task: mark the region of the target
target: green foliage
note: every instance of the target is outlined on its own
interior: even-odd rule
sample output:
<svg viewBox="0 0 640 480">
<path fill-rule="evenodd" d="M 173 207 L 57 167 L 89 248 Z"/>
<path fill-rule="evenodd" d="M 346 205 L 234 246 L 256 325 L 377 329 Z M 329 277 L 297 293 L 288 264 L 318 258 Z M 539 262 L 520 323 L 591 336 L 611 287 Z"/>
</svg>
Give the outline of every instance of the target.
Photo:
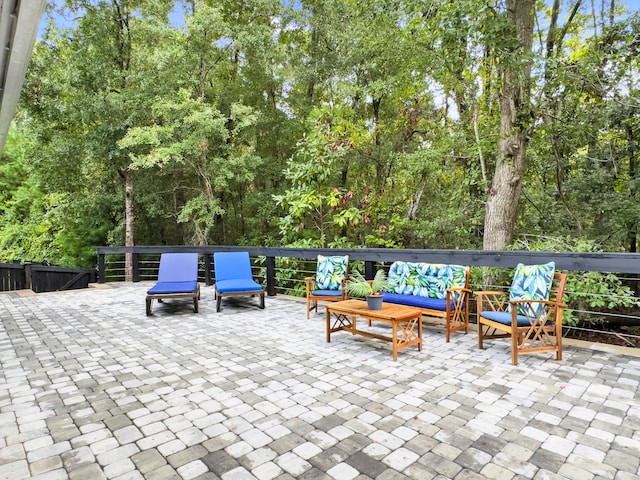
<svg viewBox="0 0 640 480">
<path fill-rule="evenodd" d="M 350 296 L 357 297 L 366 297 L 366 296 L 379 294 L 380 292 L 388 289 L 390 285 L 384 270 L 380 269 L 377 270 L 373 280 L 369 281 L 358 271 L 354 271 L 349 277 L 346 283 L 346 289 Z"/>
<path fill-rule="evenodd" d="M 353 227 L 360 222 L 360 211 L 348 203 L 349 193 L 339 188 L 339 177 L 335 174 L 343 160 L 345 149 L 341 139 L 336 137 L 334 132 L 326 127 L 315 128 L 298 143 L 296 155 L 288 161 L 285 175 L 291 186 L 284 194 L 273 197 L 277 205 L 285 211 L 285 215 L 280 218 L 280 232 L 284 241 L 290 245 L 301 233 L 303 238 L 316 238 L 322 248 L 339 237 L 346 227 Z"/>
<path fill-rule="evenodd" d="M 96 223 L 105 215 L 94 195 L 87 194 L 93 201 L 84 206 L 87 198 L 75 199 L 71 196 L 45 193 L 37 175 L 28 161 L 35 145 L 22 130 L 14 127 L 10 131 L 0 168 L 0 223 L 3 227 L 0 231 L 0 261 L 15 261 L 48 262 L 63 266 L 71 266 L 90 267 L 95 265 L 96 252 L 94 247 L 97 243 L 95 233 L 101 229 Z"/>
<path fill-rule="evenodd" d="M 178 174 L 183 175 L 186 167 L 192 175 L 185 176 L 186 183 L 180 185 L 184 200 L 176 216 L 178 222 L 188 223 L 193 235 L 190 240 L 198 245 L 209 242 L 209 233 L 216 225 L 217 219 L 226 213 L 223 202 L 223 193 L 231 193 L 237 184 L 246 184 L 252 182 L 262 162 L 255 154 L 250 135 L 245 132 L 253 128 L 258 118 L 251 108 L 238 104 L 230 104 L 229 118 L 201 99 L 193 99 L 188 91 L 182 90 L 174 101 L 165 99 L 154 104 L 152 112 L 154 120 L 154 125 L 131 128 L 117 144 L 127 150 L 131 159 L 129 167 L 133 169 L 146 168 L 159 168 L 176 179 Z M 201 188 L 193 192 L 193 181 Z"/>
<path fill-rule="evenodd" d="M 564 324 L 574 326 L 580 323 L 589 326 L 601 326 L 605 320 L 601 318 L 584 312 L 590 310 L 601 311 L 622 309 L 632 307 L 640 307 L 640 301 L 635 293 L 629 286 L 624 284 L 623 280 L 613 273 L 571 271 L 568 275 L 564 298 L 567 307 L 563 319 Z M 601 251 L 593 241 L 582 239 L 575 240 L 568 238 L 544 237 L 522 237 L 514 245 L 514 250 L 523 249 L 533 251 L 564 252 L 597 252 Z"/>
<path fill-rule="evenodd" d="M 567 284 L 567 291 L 571 292 L 567 297 L 567 301 L 571 302 L 579 308 L 588 307 L 597 310 L 612 310 L 622 307 L 636 307 L 640 306 L 640 302 L 633 292 L 629 287 L 624 285 L 621 279 L 615 275 L 610 273 L 590 272 L 571 272 Z"/>
<path fill-rule="evenodd" d="M 207 244 L 294 245 L 306 247 L 482 248 L 486 202 L 498 156 L 503 69 L 533 59 L 532 104 L 523 106 L 519 125 L 528 127 L 527 165 L 514 231 L 517 247 L 569 251 L 638 251 L 638 141 L 640 137 L 637 39 L 640 32 L 639 12 L 578 12 L 570 24 L 559 24 L 554 35 L 548 36 L 550 2 L 537 2 L 538 33 L 532 59 L 517 52 L 515 33 L 502 4 L 475 0 L 420 2 L 413 0 L 397 2 L 336 0 L 289 3 L 273 0 L 246 0 L 241 3 L 198 1 L 184 3 L 186 28 L 175 28 L 168 22 L 176 2 L 128 0 L 114 3 L 84 0 L 65 3 L 58 11 L 69 19 L 63 28 L 52 25 L 36 46 L 26 80 L 15 129 L 0 166 L 0 245 L 5 258 L 91 263 L 94 245 L 125 243 L 124 180 L 133 171 L 135 244 Z M 627 294 L 611 279 L 585 281 L 593 291 Z M 564 240 L 550 246 L 532 239 L 547 237 Z M 553 39 L 553 49 L 547 52 L 547 38 Z"/>
<path fill-rule="evenodd" d="M 311 276 L 315 276 L 315 261 L 306 260 L 294 258 L 283 258 L 276 258 L 276 274 L 277 284 L 279 288 L 283 289 L 285 294 L 302 297 L 306 296 L 306 289 L 305 278 Z"/>
</svg>

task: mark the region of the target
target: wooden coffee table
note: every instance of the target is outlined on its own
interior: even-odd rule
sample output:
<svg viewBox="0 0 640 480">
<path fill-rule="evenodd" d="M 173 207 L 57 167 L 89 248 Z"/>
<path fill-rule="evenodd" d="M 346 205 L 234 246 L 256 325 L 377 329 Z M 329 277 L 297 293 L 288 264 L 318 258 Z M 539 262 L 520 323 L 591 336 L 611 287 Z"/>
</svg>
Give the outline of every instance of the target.
<svg viewBox="0 0 640 480">
<path fill-rule="evenodd" d="M 417 308 L 384 302 L 381 310 L 368 310 L 366 301 L 358 300 L 345 300 L 326 305 L 326 333 L 327 343 L 331 338 L 331 332 L 343 331 L 391 342 L 393 350 L 393 361 L 397 360 L 398 351 L 413 345 L 418 345 L 418 351 L 422 351 L 422 311 Z M 370 326 L 372 321 L 379 321 L 391 324 L 393 333 L 390 337 L 367 331 L 357 329 L 356 322 L 358 318 L 367 319 Z"/>
</svg>

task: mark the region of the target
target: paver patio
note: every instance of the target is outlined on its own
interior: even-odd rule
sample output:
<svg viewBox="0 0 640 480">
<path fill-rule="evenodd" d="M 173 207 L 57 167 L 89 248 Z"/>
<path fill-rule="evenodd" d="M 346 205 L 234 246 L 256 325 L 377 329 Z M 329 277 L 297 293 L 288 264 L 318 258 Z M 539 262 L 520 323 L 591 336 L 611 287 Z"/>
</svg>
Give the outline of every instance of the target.
<svg viewBox="0 0 640 480">
<path fill-rule="evenodd" d="M 323 309 L 307 321 L 304 304 L 284 297 L 267 297 L 265 310 L 259 310 L 257 299 L 226 299 L 222 312 L 216 313 L 212 287 L 204 287 L 198 315 L 187 300 L 155 305 L 153 317 L 145 316 L 145 293 L 150 283 L 116 283 L 100 288 L 34 295 L 17 292 L 0 294 L 0 479 L 152 479 L 403 479 L 625 479 L 640 478 L 640 357 L 566 345 L 561 363 L 544 354 L 523 356 L 518 367 L 511 366 L 508 341 L 490 343 L 485 350 L 477 350 L 475 333 L 454 335 L 447 345 L 442 327 L 425 321 L 423 352 L 410 348 L 402 351 L 393 363 L 390 343 L 339 332 L 326 343 Z"/>
</svg>

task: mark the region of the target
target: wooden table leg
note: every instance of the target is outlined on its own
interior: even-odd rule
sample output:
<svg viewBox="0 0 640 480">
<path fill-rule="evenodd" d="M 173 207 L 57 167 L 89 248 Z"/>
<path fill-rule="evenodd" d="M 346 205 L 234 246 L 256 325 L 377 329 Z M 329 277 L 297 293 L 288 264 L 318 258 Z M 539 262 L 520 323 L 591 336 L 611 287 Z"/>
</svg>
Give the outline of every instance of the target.
<svg viewBox="0 0 640 480">
<path fill-rule="evenodd" d="M 392 323 L 393 338 L 392 342 L 393 352 L 393 361 L 397 361 L 398 351 L 398 344 L 397 333 L 398 323 L 395 319 Z"/>
<path fill-rule="evenodd" d="M 327 307 L 325 317 L 326 315 L 326 339 L 327 343 L 330 343 L 331 330 L 330 321 L 330 317 L 331 315 L 329 307 Z"/>
</svg>

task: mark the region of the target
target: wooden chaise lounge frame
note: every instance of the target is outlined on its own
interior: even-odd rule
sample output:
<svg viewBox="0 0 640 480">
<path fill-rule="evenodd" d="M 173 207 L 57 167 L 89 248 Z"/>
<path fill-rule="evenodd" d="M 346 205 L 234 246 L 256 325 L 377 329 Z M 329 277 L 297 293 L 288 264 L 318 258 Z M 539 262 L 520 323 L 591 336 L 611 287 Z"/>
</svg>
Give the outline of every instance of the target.
<svg viewBox="0 0 640 480">
<path fill-rule="evenodd" d="M 151 304 L 152 306 L 152 300 L 156 299 L 160 303 L 162 303 L 162 299 L 191 298 L 193 299 L 194 308 L 194 312 L 198 314 L 198 302 L 200 298 L 200 287 L 201 286 L 197 285 L 195 292 L 183 293 L 154 294 L 147 295 L 146 300 L 146 314 L 147 316 L 151 315 L 152 311 Z"/>
</svg>

